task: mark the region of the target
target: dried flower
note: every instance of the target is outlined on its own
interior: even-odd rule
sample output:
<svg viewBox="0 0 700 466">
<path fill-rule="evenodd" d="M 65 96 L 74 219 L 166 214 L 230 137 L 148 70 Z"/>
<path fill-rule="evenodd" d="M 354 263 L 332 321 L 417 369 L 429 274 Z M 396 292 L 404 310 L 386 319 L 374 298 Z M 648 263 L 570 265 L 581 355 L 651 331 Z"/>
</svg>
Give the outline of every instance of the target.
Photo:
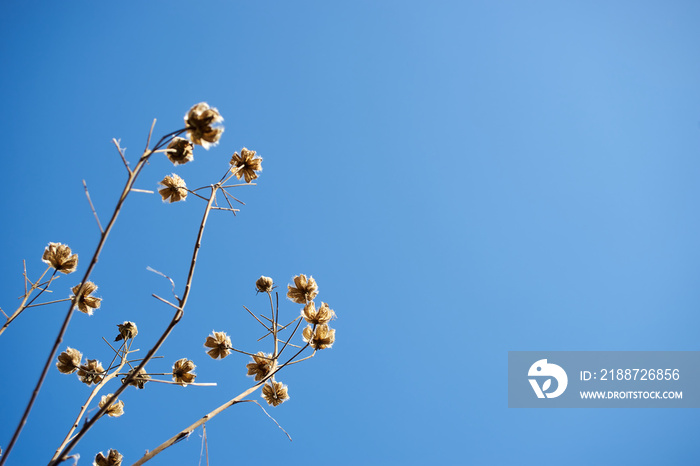
<svg viewBox="0 0 700 466">
<path fill-rule="evenodd" d="M 271 372 L 274 368 L 274 362 L 271 354 L 266 354 L 262 352 L 258 352 L 257 355 L 252 355 L 253 361 L 245 366 L 248 370 L 246 375 L 254 376 L 254 380 L 257 381 L 261 380 Z"/>
<path fill-rule="evenodd" d="M 196 374 L 192 373 L 196 366 L 192 361 L 186 358 L 182 358 L 174 363 L 172 372 L 173 376 L 173 380 L 183 386 L 185 386 L 190 383 L 194 382 Z"/>
<path fill-rule="evenodd" d="M 98 360 L 88 360 L 86 365 L 81 365 L 77 373 L 77 375 L 80 381 L 88 385 L 95 384 L 99 384 L 102 380 L 104 372 L 105 372 L 101 364 Z"/>
<path fill-rule="evenodd" d="M 42 257 L 42 261 L 48 264 L 59 272 L 66 274 L 70 274 L 76 270 L 78 262 L 78 254 L 71 254 L 70 246 L 59 243 L 49 243 L 44 252 Z"/>
<path fill-rule="evenodd" d="M 97 454 L 93 463 L 93 466 L 121 466 L 123 457 L 118 451 L 114 449 L 110 449 L 106 458 L 101 451 Z"/>
<path fill-rule="evenodd" d="M 193 160 L 193 144 L 185 138 L 175 137 L 168 145 L 166 154 L 169 160 L 175 165 L 179 165 L 184 164 Z"/>
<path fill-rule="evenodd" d="M 321 324 L 316 327 L 315 330 L 310 325 L 305 328 L 302 335 L 304 340 L 309 343 L 311 347 L 317 350 L 331 348 L 335 340 L 335 329 L 331 329 L 327 324 Z"/>
<path fill-rule="evenodd" d="M 105 412 L 108 416 L 113 417 L 118 417 L 124 414 L 124 402 L 120 400 L 112 402 L 109 406 Z M 110 394 L 101 397 L 101 401 L 99 403 L 99 407 L 102 408 L 105 406 L 109 398 L 110 398 L 114 395 L 110 393 Z"/>
<path fill-rule="evenodd" d="M 213 331 L 212 335 L 207 337 L 204 346 L 212 349 L 206 352 L 214 359 L 220 358 L 222 359 L 230 354 L 231 341 L 229 336 L 227 336 L 225 332 L 219 332 Z"/>
<path fill-rule="evenodd" d="M 224 127 L 215 127 L 211 126 L 224 120 L 216 108 L 210 108 L 207 103 L 202 102 L 197 104 L 191 108 L 185 118 L 185 123 L 189 139 L 195 144 L 200 145 L 206 149 L 211 145 L 217 144 L 221 136 L 224 131 Z"/>
<path fill-rule="evenodd" d="M 260 157 L 256 157 L 256 152 L 243 148 L 240 156 L 236 151 L 231 159 L 230 163 L 232 166 L 231 170 L 239 180 L 244 176 L 246 183 L 250 183 L 254 179 L 258 178 L 258 174 L 256 173 L 262 170 L 261 163 L 263 159 Z"/>
<path fill-rule="evenodd" d="M 98 287 L 93 282 L 87 281 L 84 285 L 82 293 L 78 296 L 78 293 L 80 289 L 80 284 L 72 288 L 73 296 L 80 311 L 89 315 L 92 315 L 93 311 L 100 308 L 101 302 L 101 298 L 90 296 Z"/>
<path fill-rule="evenodd" d="M 330 308 L 324 301 L 318 309 L 318 311 L 315 307 L 315 303 L 311 301 L 302 309 L 301 316 L 308 322 L 314 324 L 324 324 L 329 322 L 335 315 L 334 311 Z"/>
<path fill-rule="evenodd" d="M 122 324 L 118 324 L 119 334 L 115 339 L 115 341 L 123 340 L 132 339 L 138 334 L 138 330 L 136 324 L 130 321 L 126 321 Z"/>
<path fill-rule="evenodd" d="M 294 278 L 295 287 L 288 285 L 288 290 L 287 297 L 294 302 L 301 304 L 304 304 L 314 299 L 318 293 L 318 288 L 314 278 L 310 276 L 307 278 L 303 273 Z"/>
<path fill-rule="evenodd" d="M 188 193 L 185 182 L 183 179 L 176 174 L 172 174 L 165 177 L 159 184 L 165 187 L 159 190 L 159 192 L 163 201 L 169 200 L 170 203 L 181 201 L 186 199 Z"/>
<path fill-rule="evenodd" d="M 272 278 L 264 276 L 261 276 L 256 282 L 256 287 L 259 292 L 270 292 L 273 288 L 273 282 Z"/>
<path fill-rule="evenodd" d="M 280 382 L 270 381 L 270 384 L 265 384 L 262 389 L 262 396 L 270 406 L 271 405 L 275 407 L 281 404 L 289 398 L 288 391 L 288 387 Z"/>
<path fill-rule="evenodd" d="M 151 377 L 146 372 L 145 368 L 141 368 L 131 380 L 128 385 L 135 386 L 139 389 L 143 389 L 145 385 Z M 122 383 L 125 383 L 126 378 L 134 372 L 135 368 L 128 372 L 127 376 L 121 379 Z"/>
<path fill-rule="evenodd" d="M 82 354 L 77 350 L 73 348 L 67 347 L 67 350 L 58 355 L 58 361 L 56 365 L 59 371 L 64 374 L 70 374 L 75 372 L 80 367 L 82 358 Z"/>
</svg>

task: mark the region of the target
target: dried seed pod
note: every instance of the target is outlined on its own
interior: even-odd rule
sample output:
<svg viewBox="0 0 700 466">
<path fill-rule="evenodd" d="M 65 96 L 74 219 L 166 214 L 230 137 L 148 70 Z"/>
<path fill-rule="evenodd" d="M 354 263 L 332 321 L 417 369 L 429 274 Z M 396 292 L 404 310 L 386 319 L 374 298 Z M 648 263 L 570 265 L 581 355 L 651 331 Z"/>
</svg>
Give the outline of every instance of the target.
<svg viewBox="0 0 700 466">
<path fill-rule="evenodd" d="M 82 312 L 91 315 L 95 309 L 99 309 L 101 304 L 101 298 L 91 296 L 92 293 L 97 290 L 98 287 L 93 282 L 87 281 L 84 285 L 82 293 L 78 297 L 78 293 L 80 289 L 80 284 L 79 284 L 72 288 L 73 295 L 72 297 L 76 302 L 78 309 Z"/>
<path fill-rule="evenodd" d="M 176 174 L 172 174 L 165 177 L 159 184 L 165 187 L 159 190 L 159 192 L 163 201 L 169 200 L 169 203 L 177 202 L 186 199 L 188 193 L 185 182 L 183 179 Z"/>
<path fill-rule="evenodd" d="M 212 335 L 207 337 L 204 346 L 212 349 L 206 352 L 214 359 L 218 358 L 222 359 L 230 354 L 231 341 L 229 336 L 227 336 L 225 332 L 219 332 L 213 331 Z"/>
<path fill-rule="evenodd" d="M 223 126 L 213 127 L 214 124 L 222 122 L 223 118 L 216 108 L 210 108 L 207 103 L 203 102 L 195 105 L 191 108 L 185 117 L 185 122 L 188 138 L 195 144 L 200 145 L 206 149 L 211 145 L 217 144 L 224 130 Z"/>
<path fill-rule="evenodd" d="M 231 170 L 239 180 L 243 177 L 248 184 L 253 180 L 258 178 L 257 172 L 262 171 L 261 163 L 263 159 L 260 157 L 256 157 L 256 152 L 243 148 L 240 155 L 236 151 L 230 160 Z"/>
<path fill-rule="evenodd" d="M 304 304 L 314 299 L 318 293 L 318 288 L 316 283 L 312 276 L 306 277 L 303 273 L 293 278 L 295 285 L 296 286 L 288 285 L 288 290 L 287 297 L 294 302 L 301 304 Z"/>
<path fill-rule="evenodd" d="M 44 252 L 42 257 L 42 261 L 48 264 L 59 272 L 66 274 L 70 274 L 76 270 L 78 262 L 78 254 L 72 254 L 69 246 L 59 243 L 49 243 Z"/>
<path fill-rule="evenodd" d="M 73 348 L 68 347 L 66 351 L 62 352 L 58 357 L 58 361 L 56 365 L 59 371 L 64 374 L 69 374 L 73 373 L 78 370 L 81 364 L 82 354 L 77 350 Z"/>
<path fill-rule="evenodd" d="M 288 391 L 288 387 L 280 382 L 271 381 L 270 384 L 265 384 L 262 389 L 262 396 L 270 406 L 271 405 L 275 407 L 281 404 L 289 398 Z"/>
</svg>

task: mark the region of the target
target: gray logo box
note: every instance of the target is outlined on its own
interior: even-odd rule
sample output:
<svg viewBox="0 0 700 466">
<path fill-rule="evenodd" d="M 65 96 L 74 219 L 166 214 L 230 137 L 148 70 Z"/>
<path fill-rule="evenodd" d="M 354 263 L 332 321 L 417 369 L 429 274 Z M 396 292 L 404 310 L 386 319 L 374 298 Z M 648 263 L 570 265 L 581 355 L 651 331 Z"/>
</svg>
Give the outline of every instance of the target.
<svg viewBox="0 0 700 466">
<path fill-rule="evenodd" d="M 508 355 L 508 408 L 700 408 L 700 351 L 510 351 Z"/>
</svg>

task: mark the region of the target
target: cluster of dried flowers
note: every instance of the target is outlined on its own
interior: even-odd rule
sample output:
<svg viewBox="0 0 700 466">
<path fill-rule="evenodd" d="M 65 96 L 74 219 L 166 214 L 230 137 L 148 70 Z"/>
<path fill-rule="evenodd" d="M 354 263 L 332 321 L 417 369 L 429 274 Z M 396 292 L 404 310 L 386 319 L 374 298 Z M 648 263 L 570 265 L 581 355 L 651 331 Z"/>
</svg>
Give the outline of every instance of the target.
<svg viewBox="0 0 700 466">
<path fill-rule="evenodd" d="M 289 399 L 288 387 L 275 379 L 276 373 L 285 366 L 313 357 L 317 350 L 332 348 L 336 332 L 327 325 L 336 315 L 324 301 L 317 309 L 314 299 L 319 292 L 315 280 L 302 274 L 293 278 L 295 284 L 288 286 L 287 297 L 293 302 L 304 305 L 300 315 L 285 326 L 278 325 L 279 309 L 273 306 L 272 293 L 275 287 L 272 278 L 262 276 L 256 282 L 256 290 L 269 296 L 272 315 L 268 325 L 257 319 L 273 337 L 273 352 L 248 353 L 234 349 L 230 337 L 224 332 L 214 331 L 203 344 L 212 359 L 224 359 L 235 350 L 252 356 L 252 361 L 246 364 L 247 375 L 253 377 L 257 387 L 262 385 L 262 397 L 269 405 L 277 406 Z M 94 388 L 83 409 L 87 409 L 90 402 L 100 389 L 113 378 L 121 377 L 122 387 L 118 388 L 117 395 L 128 385 L 143 389 L 153 376 L 144 369 L 133 366 L 128 358 L 135 338 L 139 333 L 135 322 L 126 321 L 117 325 L 118 333 L 114 341 L 122 341 L 118 349 L 109 346 L 116 354 L 106 369 L 98 359 L 83 359 L 83 353 L 69 346 L 57 356 L 56 366 L 60 373 L 77 375 L 80 382 Z M 163 152 L 175 167 L 193 161 L 195 144 L 207 149 L 218 143 L 225 129 L 219 124 L 224 120 L 217 109 L 203 102 L 193 106 L 184 117 L 185 128 L 164 137 L 149 154 Z M 226 194 L 224 182 L 234 177 L 248 184 L 257 179 L 262 169 L 262 158 L 253 151 L 244 147 L 230 158 L 227 174 L 216 186 Z M 46 291 L 57 273 L 68 274 L 75 272 L 78 266 L 78 255 L 73 253 L 70 247 L 61 243 L 49 243 L 41 258 L 54 272 L 39 294 Z M 71 288 L 72 293 L 68 299 L 78 311 L 91 316 L 102 304 L 102 298 L 95 296 L 98 286 L 87 279 Z M 178 174 L 172 173 L 162 179 L 158 190 L 163 202 L 173 203 L 186 200 L 189 193 L 203 197 L 188 188 L 184 180 Z M 180 358 L 172 366 L 172 383 L 184 386 L 195 384 L 195 363 L 187 358 Z M 102 396 L 98 404 L 102 414 L 112 418 L 124 415 L 124 402 L 111 393 Z M 124 458 L 116 449 L 110 449 L 106 456 L 101 452 L 96 455 L 93 464 L 97 466 L 120 466 Z M 308 324 L 301 333 L 305 346 L 289 344 L 303 318 Z M 279 358 L 287 346 L 301 349 L 287 361 L 280 365 Z M 279 338 L 279 332 L 297 323 L 286 342 Z M 309 346 L 314 350 L 311 355 L 299 360 L 295 359 Z M 73 433 L 72 429 L 55 455 L 60 453 Z M 25 303 L 30 293 L 40 287 L 36 285 L 25 296 Z M 13 314 L 3 329 L 15 318 Z M 129 174 L 133 174 L 124 158 Z M 132 369 L 122 372 L 126 365 Z M 185 132 L 186 138 L 177 136 Z M 79 421 L 85 411 L 80 411 Z M 279 343 L 285 343 L 280 350 Z"/>
<path fill-rule="evenodd" d="M 263 324 L 275 340 L 273 353 L 267 353 L 260 351 L 254 354 L 234 349 L 230 338 L 225 332 L 214 331 L 206 339 L 204 345 L 208 349 L 207 354 L 214 359 L 223 359 L 234 351 L 248 354 L 252 357 L 252 361 L 246 364 L 247 375 L 253 377 L 255 381 L 264 383 L 262 390 L 262 398 L 270 405 L 275 407 L 289 399 L 288 387 L 275 379 L 275 374 L 285 365 L 291 362 L 295 357 L 280 367 L 278 363 L 281 353 L 289 342 L 291 335 L 280 352 L 276 343 L 282 341 L 277 338 L 278 331 L 283 330 L 302 318 L 309 324 L 302 332 L 303 341 L 307 343 L 298 354 L 309 345 L 314 351 L 310 358 L 318 350 L 331 348 L 335 340 L 335 330 L 330 328 L 328 324 L 335 316 L 335 312 L 323 301 L 317 310 L 314 299 L 318 294 L 318 287 L 313 277 L 301 274 L 293 278 L 294 285 L 288 285 L 287 297 L 293 302 L 304 305 L 301 311 L 301 315 L 285 326 L 279 328 L 277 320 L 279 311 L 272 308 L 272 319 L 267 318 L 271 323 L 271 327 Z M 261 276 L 255 283 L 257 291 L 268 294 L 272 307 L 272 300 L 271 293 L 275 287 L 271 277 Z M 256 317 L 257 322 L 263 323 Z"/>
</svg>

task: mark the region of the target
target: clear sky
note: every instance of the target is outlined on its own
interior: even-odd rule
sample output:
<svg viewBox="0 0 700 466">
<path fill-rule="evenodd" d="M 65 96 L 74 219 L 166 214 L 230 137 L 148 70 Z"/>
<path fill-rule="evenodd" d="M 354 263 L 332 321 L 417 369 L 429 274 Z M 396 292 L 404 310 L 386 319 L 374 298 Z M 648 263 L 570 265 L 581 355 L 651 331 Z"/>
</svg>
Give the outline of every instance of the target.
<svg viewBox="0 0 700 466">
<path fill-rule="evenodd" d="M 0 18 L 0 88 L 3 101 L 0 200 L 0 307 L 11 311 L 22 290 L 22 259 L 33 277 L 44 271 L 40 256 L 48 242 L 67 242 L 83 258 L 78 274 L 59 279 L 54 296 L 67 297 L 97 244 L 98 232 L 82 188 L 84 178 L 103 222 L 113 207 L 126 174 L 110 138 L 120 139 L 133 165 L 140 154 L 152 119 L 157 117 L 156 136 L 179 128 L 189 107 L 204 100 L 222 112 L 226 129 L 220 144 L 207 152 L 197 147 L 194 162 L 175 169 L 163 156 L 152 160 L 136 187 L 153 190 L 165 175 L 176 171 L 192 188 L 218 181 L 234 151 L 246 146 L 264 157 L 263 171 L 256 187 L 238 188 L 235 195 L 247 203 L 236 217 L 220 211 L 211 216 L 186 315 L 148 370 L 166 373 L 174 360 L 189 356 L 197 365 L 198 382 L 218 382 L 216 388 L 154 384 L 124 393 L 125 416 L 101 420 L 76 449 L 88 465 L 97 452 L 117 447 L 127 464 L 248 386 L 243 354 L 212 361 L 201 345 L 212 330 L 229 332 L 235 345 L 252 352 L 268 349 L 242 306 L 265 312 L 266 299 L 255 294 L 254 282 L 262 274 L 273 277 L 282 290 L 298 272 L 315 276 L 323 300 L 337 312 L 335 347 L 278 375 L 289 387 L 290 401 L 269 411 L 293 438 L 291 443 L 254 404 L 235 406 L 207 424 L 210 464 L 545 464 L 697 464 L 700 415 L 693 409 L 508 409 L 507 404 L 507 353 L 514 350 L 698 350 L 700 147 L 700 4 L 692 1 L 530 1 L 295 1 L 3 2 Z M 111 353 L 100 337 L 113 339 L 117 324 L 130 319 L 140 326 L 136 344 L 145 352 L 170 320 L 170 309 L 149 296 L 169 294 L 170 285 L 145 267 L 159 269 L 183 286 L 203 203 L 194 198 L 170 206 L 155 195 L 135 193 L 130 197 L 93 276 L 104 304 L 92 317 L 76 314 L 62 346 L 78 347 L 88 357 L 108 361 Z M 0 447 L 7 444 L 67 309 L 64 304 L 28 310 L 0 338 L 4 382 L 0 387 Z M 90 389 L 53 368 L 8 465 L 47 463 Z M 201 429 L 150 464 L 199 465 Z M 291 320 L 301 307 L 284 299 L 280 312 Z"/>
</svg>

